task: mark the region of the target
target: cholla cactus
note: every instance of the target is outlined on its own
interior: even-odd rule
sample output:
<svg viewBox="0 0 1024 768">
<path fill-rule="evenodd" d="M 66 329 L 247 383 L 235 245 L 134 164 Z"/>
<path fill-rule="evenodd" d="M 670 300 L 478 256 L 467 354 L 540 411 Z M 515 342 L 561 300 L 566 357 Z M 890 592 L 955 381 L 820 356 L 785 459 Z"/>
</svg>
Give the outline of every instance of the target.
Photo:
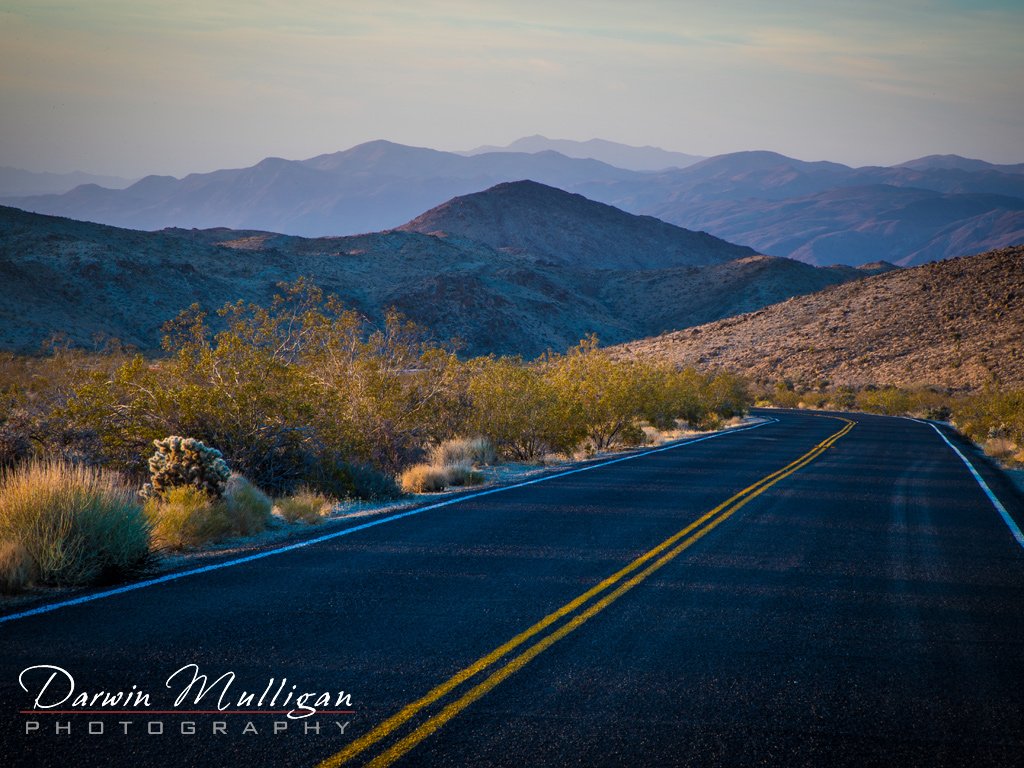
<svg viewBox="0 0 1024 768">
<path fill-rule="evenodd" d="M 230 474 L 230 469 L 219 451 L 193 438 L 171 436 L 153 442 L 157 451 L 148 461 L 152 481 L 143 488 L 142 495 L 146 497 L 163 495 L 169 488 L 191 485 L 214 497 L 222 497 Z"/>
</svg>

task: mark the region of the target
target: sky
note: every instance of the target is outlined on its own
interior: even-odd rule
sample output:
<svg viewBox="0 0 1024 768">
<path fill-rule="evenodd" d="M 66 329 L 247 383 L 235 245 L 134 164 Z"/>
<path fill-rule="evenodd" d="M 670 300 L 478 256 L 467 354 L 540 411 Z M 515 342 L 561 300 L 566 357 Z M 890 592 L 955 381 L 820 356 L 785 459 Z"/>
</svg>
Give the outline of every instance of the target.
<svg viewBox="0 0 1024 768">
<path fill-rule="evenodd" d="M 583 140 L 596 138 L 704 155 L 763 148 L 807 160 L 887 165 L 930 154 L 954 153 L 1001 163 L 1024 163 L 1024 4 L 1018 0 L 776 0 L 636 0 L 394 1 L 308 0 L 79 0 L 0 0 L 0 165 L 39 171 L 81 171 L 136 177 L 152 173 L 177 175 L 253 164 L 265 157 L 305 158 L 378 139 L 446 150 L 467 150 L 483 144 L 503 145 L 528 134 Z"/>
</svg>

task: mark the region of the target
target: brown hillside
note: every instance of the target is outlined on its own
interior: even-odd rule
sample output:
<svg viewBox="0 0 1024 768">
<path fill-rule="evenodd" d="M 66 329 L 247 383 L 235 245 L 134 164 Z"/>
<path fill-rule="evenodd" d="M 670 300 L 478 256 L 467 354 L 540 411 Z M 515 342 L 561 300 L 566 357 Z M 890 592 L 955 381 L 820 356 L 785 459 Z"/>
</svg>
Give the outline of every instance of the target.
<svg viewBox="0 0 1024 768">
<path fill-rule="evenodd" d="M 1013 387 L 1024 385 L 1024 249 L 1020 246 L 868 277 L 795 298 L 743 315 L 622 345 L 616 349 L 620 355 L 725 367 L 767 382 L 784 378 L 810 385 L 827 381 L 835 385 L 893 384 L 904 386 L 929 385 L 973 389 L 994 381 Z"/>
</svg>

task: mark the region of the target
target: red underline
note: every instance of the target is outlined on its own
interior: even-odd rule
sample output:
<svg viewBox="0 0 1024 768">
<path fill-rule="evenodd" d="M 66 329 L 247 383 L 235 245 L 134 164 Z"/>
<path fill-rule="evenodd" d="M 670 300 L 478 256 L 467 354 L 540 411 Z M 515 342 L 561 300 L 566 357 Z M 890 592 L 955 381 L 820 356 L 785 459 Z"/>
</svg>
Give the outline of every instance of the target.
<svg viewBox="0 0 1024 768">
<path fill-rule="evenodd" d="M 237 714 L 260 715 L 286 714 L 300 712 L 300 710 L 284 710 L 262 711 L 240 710 L 205 710 L 201 711 L 193 710 L 99 710 L 21 710 L 20 714 L 52 714 L 59 715 L 78 714 L 133 715 L 220 715 Z M 306 716 L 310 717 L 314 715 L 352 715 L 357 713 L 353 710 L 337 711 L 327 710 L 318 710 Z"/>
</svg>

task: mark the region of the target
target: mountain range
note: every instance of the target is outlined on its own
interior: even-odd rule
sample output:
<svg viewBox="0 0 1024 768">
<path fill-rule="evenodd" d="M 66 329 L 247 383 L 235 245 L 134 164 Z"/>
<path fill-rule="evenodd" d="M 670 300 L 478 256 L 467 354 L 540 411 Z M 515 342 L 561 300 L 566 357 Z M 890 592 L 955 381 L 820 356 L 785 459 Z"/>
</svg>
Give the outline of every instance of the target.
<svg viewBox="0 0 1024 768">
<path fill-rule="evenodd" d="M 34 172 L 12 167 L 0 167 L 0 197 L 25 196 L 48 194 L 61 194 L 82 185 L 91 184 L 119 190 L 129 186 L 136 180 L 113 176 L 90 174 L 81 172 L 59 173 Z"/>
<path fill-rule="evenodd" d="M 956 389 L 978 389 L 990 384 L 1024 388 L 1024 255 L 1020 246 L 884 273 L 795 298 L 742 315 L 626 344 L 615 351 L 622 356 L 733 369 L 768 383 L 786 379 L 813 387 L 824 383 L 855 386 L 891 384 L 902 386 L 935 385 Z"/>
<path fill-rule="evenodd" d="M 150 352 L 159 348 L 160 326 L 194 301 L 211 310 L 236 300 L 267 302 L 278 284 L 304 275 L 375 321 L 391 306 L 432 330 L 439 339 L 461 337 L 467 354 L 516 353 L 531 357 L 549 349 L 564 349 L 591 332 L 609 344 L 722 318 L 893 267 L 889 266 L 817 268 L 794 260 L 760 255 L 749 249 L 527 180 L 450 200 L 394 230 L 354 236 L 310 238 L 253 230 L 176 228 L 147 233 L 0 207 L 0 347 L 31 352 L 56 332 L 82 346 L 105 334 Z"/>
<path fill-rule="evenodd" d="M 554 151 L 568 157 L 595 159 L 620 168 L 638 171 L 656 171 L 689 166 L 705 158 L 700 156 L 668 151 L 652 146 L 637 147 L 596 138 L 586 141 L 577 141 L 562 139 L 552 139 L 539 135 L 520 138 L 505 146 L 484 145 L 460 154 L 471 155 L 498 152 L 536 153 L 546 151 Z"/>
<path fill-rule="evenodd" d="M 251 167 L 182 177 L 149 176 L 120 191 L 87 183 L 63 194 L 5 197 L 1 202 L 24 210 L 137 229 L 155 230 L 170 227 L 256 229 L 308 237 L 352 234 L 394 228 L 454 197 L 475 193 L 501 183 L 529 179 L 617 207 L 748 246 L 761 253 L 790 257 L 815 265 L 861 264 L 884 260 L 906 266 L 1024 242 L 1024 165 L 999 165 L 953 156 L 930 156 L 894 166 L 853 168 L 838 163 L 801 161 L 771 152 L 741 152 L 713 157 L 679 168 L 640 171 L 616 166 L 591 157 L 570 157 L 549 148 L 539 152 L 487 151 L 462 154 L 374 141 L 339 152 L 296 161 L 270 157 Z M 528 137 L 510 147 L 560 146 L 567 151 L 615 159 L 601 142 L 569 142 L 570 147 L 542 137 Z M 638 167 L 644 163 L 624 158 L 617 161 Z M 623 152 L 649 149 L 613 145 Z"/>
</svg>

